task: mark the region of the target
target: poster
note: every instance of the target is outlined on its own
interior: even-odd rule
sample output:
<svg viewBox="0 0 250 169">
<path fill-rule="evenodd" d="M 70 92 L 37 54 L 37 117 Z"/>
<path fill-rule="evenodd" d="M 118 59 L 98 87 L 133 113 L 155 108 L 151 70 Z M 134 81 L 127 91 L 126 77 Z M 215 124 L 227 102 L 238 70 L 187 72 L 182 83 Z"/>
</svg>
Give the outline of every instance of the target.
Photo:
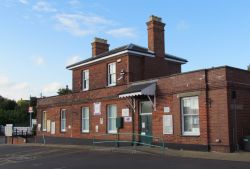
<svg viewBox="0 0 250 169">
<path fill-rule="evenodd" d="M 131 122 L 132 122 L 132 117 L 124 117 L 124 122 L 128 123 Z"/>
<path fill-rule="evenodd" d="M 129 109 L 128 108 L 124 108 L 123 110 L 122 108 L 122 117 L 125 117 L 129 116 Z"/>
<path fill-rule="evenodd" d="M 173 120 L 172 115 L 163 115 L 163 134 L 173 134 Z"/>
<path fill-rule="evenodd" d="M 51 134 L 53 134 L 54 136 L 55 132 L 55 122 L 51 122 Z"/>
<path fill-rule="evenodd" d="M 94 104 L 94 115 L 101 115 L 101 102 L 97 102 L 95 103 Z"/>
</svg>

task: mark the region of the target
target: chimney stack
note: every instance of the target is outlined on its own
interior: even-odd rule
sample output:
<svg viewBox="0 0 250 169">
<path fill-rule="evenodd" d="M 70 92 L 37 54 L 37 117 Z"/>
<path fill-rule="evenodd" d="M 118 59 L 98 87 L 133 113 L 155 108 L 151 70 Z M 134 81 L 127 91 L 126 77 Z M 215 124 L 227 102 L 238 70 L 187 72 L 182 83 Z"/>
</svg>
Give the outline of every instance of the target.
<svg viewBox="0 0 250 169">
<path fill-rule="evenodd" d="M 165 51 L 164 34 L 164 28 L 165 24 L 163 23 L 161 18 L 153 15 L 151 15 L 148 22 L 145 24 L 147 24 L 148 36 L 148 46 L 149 50 L 153 51 L 155 54 L 157 58 L 165 58 Z"/>
<path fill-rule="evenodd" d="M 109 44 L 107 44 L 107 40 L 99 38 L 94 38 L 93 42 L 91 43 L 92 47 L 92 57 L 96 57 L 96 56 L 105 52 L 109 51 Z"/>
</svg>

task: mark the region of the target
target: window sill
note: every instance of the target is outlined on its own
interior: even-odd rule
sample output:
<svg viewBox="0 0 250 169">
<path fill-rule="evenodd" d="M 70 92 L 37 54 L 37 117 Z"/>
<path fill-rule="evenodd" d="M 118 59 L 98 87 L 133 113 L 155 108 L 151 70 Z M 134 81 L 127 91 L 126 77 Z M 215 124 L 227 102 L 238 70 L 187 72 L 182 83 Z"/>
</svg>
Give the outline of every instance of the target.
<svg viewBox="0 0 250 169">
<path fill-rule="evenodd" d="M 190 134 L 192 133 L 188 134 L 183 134 L 180 136 L 185 137 L 200 137 L 200 133 L 194 134 L 196 133 Z"/>
<path fill-rule="evenodd" d="M 111 85 L 107 85 L 107 87 L 113 87 L 117 85 L 115 84 L 109 84 Z"/>
<path fill-rule="evenodd" d="M 89 89 L 82 89 L 83 92 L 89 91 Z"/>
<path fill-rule="evenodd" d="M 117 134 L 117 131 L 108 131 L 108 134 Z"/>
<path fill-rule="evenodd" d="M 83 131 L 80 133 L 85 134 L 89 134 L 91 132 L 89 131 Z"/>
</svg>

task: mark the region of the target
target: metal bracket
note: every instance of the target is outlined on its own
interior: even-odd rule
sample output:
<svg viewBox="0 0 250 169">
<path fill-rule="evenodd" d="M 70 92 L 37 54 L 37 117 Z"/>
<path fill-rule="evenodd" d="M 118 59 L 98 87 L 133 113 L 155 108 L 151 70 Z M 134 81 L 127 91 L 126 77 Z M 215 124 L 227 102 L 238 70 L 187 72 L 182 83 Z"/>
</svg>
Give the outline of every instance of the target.
<svg viewBox="0 0 250 169">
<path fill-rule="evenodd" d="M 156 111 L 156 98 L 154 94 L 153 98 L 154 96 L 154 100 L 153 102 L 149 95 L 147 95 L 147 96 L 153 107 L 154 111 Z"/>
</svg>

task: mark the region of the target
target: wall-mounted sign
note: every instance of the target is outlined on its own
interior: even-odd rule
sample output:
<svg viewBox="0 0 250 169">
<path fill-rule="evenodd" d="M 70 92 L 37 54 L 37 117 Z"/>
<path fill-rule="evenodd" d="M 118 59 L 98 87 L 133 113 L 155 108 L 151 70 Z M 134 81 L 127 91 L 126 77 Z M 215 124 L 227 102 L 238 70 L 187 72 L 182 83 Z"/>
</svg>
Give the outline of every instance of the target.
<svg viewBox="0 0 250 169">
<path fill-rule="evenodd" d="M 54 136 L 55 132 L 55 122 L 51 122 L 51 134 L 53 134 Z"/>
<path fill-rule="evenodd" d="M 124 122 L 128 122 L 126 123 L 132 122 L 132 117 L 124 117 Z"/>
<path fill-rule="evenodd" d="M 164 107 L 164 113 L 169 113 L 170 111 L 170 107 Z"/>
<path fill-rule="evenodd" d="M 98 134 L 99 128 L 99 126 L 97 124 L 95 127 L 95 130 Z"/>
<path fill-rule="evenodd" d="M 103 122 L 103 118 L 100 118 L 100 123 L 102 126 Z"/>
<path fill-rule="evenodd" d="M 128 108 L 124 108 L 123 110 L 122 108 L 122 117 L 125 117 L 129 116 L 129 109 Z"/>
<path fill-rule="evenodd" d="M 29 113 L 33 113 L 33 107 L 29 107 L 28 111 Z"/>
<path fill-rule="evenodd" d="M 173 134 L 173 120 L 172 115 L 163 115 L 163 134 Z"/>
<path fill-rule="evenodd" d="M 94 104 L 94 115 L 101 115 L 101 102 L 97 102 L 95 103 Z"/>
<path fill-rule="evenodd" d="M 41 124 L 39 123 L 37 127 L 39 132 L 41 129 Z"/>
</svg>

